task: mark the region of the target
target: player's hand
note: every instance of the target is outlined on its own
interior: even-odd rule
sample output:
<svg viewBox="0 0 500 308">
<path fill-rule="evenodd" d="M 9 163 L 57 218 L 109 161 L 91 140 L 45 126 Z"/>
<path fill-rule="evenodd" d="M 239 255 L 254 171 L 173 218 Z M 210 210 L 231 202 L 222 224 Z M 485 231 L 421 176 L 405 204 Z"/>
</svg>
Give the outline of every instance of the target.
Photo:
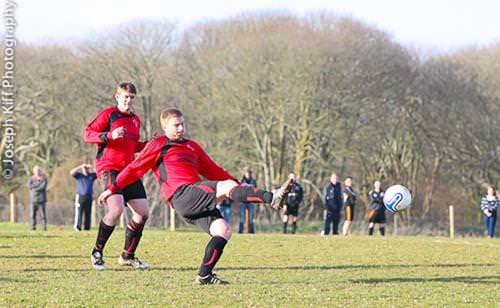
<svg viewBox="0 0 500 308">
<path fill-rule="evenodd" d="M 114 140 L 119 138 L 123 138 L 125 134 L 126 131 L 124 127 L 122 126 L 120 126 L 112 131 L 112 139 Z"/>
<path fill-rule="evenodd" d="M 112 192 L 108 189 L 107 189 L 99 195 L 98 199 L 98 203 L 101 204 L 105 204 L 106 201 L 108 197 L 112 195 Z"/>
</svg>

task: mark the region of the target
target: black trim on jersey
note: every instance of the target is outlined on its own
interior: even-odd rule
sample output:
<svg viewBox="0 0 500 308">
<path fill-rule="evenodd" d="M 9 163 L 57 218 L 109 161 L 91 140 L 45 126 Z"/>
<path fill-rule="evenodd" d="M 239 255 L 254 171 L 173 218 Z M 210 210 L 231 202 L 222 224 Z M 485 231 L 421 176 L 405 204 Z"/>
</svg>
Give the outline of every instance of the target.
<svg viewBox="0 0 500 308">
<path fill-rule="evenodd" d="M 188 142 L 188 139 L 182 139 L 177 141 L 173 141 L 167 138 L 167 140 L 161 149 L 161 154 L 157 162 L 157 166 L 159 169 L 160 176 L 159 181 L 160 186 L 165 182 L 167 181 L 168 177 L 167 171 L 164 162 L 164 158 L 168 150 L 172 145 L 173 144 L 182 144 Z"/>
<path fill-rule="evenodd" d="M 162 147 L 161 150 L 161 154 L 158 161 L 157 160 L 157 165 L 159 169 L 160 176 L 159 181 L 160 187 L 167 180 L 168 176 L 166 168 L 163 160 L 166 153 L 171 146 L 172 142 L 169 138 Z"/>
</svg>

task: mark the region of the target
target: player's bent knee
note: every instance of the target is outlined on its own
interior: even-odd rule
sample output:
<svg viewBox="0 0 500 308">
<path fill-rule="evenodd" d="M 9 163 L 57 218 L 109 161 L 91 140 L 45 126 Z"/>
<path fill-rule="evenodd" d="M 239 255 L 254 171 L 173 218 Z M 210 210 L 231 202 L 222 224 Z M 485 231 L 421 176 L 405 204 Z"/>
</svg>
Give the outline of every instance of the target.
<svg viewBox="0 0 500 308">
<path fill-rule="evenodd" d="M 228 240 L 230 239 L 232 235 L 232 231 L 230 226 L 226 223 L 224 219 L 216 219 L 210 226 L 210 235 L 215 236 L 223 237 L 224 239 Z"/>
<path fill-rule="evenodd" d="M 236 181 L 232 180 L 227 180 L 223 181 L 219 181 L 217 184 L 217 196 L 218 198 L 222 196 L 227 197 L 229 196 L 229 192 L 235 187 L 239 185 L 238 184 Z"/>
</svg>

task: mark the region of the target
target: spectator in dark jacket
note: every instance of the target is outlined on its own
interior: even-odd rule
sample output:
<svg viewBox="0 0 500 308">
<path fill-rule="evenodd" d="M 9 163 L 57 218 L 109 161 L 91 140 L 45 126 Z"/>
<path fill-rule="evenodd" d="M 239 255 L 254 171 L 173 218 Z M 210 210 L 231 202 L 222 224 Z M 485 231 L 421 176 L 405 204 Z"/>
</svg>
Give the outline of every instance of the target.
<svg viewBox="0 0 500 308">
<path fill-rule="evenodd" d="M 289 216 L 292 221 L 292 234 L 295 234 L 297 229 L 297 219 L 299 207 L 303 199 L 303 190 L 301 185 L 296 180 L 295 173 L 290 173 L 288 177 L 294 181 L 292 185 L 291 189 L 285 202 L 284 210 L 283 223 L 283 233 L 287 234 L 287 227 Z"/>
<path fill-rule="evenodd" d="M 31 229 L 36 231 L 36 218 L 38 210 L 40 209 L 41 218 L 44 231 L 47 231 L 47 223 L 46 208 L 47 196 L 46 192 L 47 188 L 47 178 L 44 174 L 42 169 L 38 166 L 34 166 L 33 170 L 33 174 L 30 178 L 28 182 L 28 187 L 30 191 L 31 213 Z"/>
<path fill-rule="evenodd" d="M 93 190 L 93 184 L 97 177 L 96 173 L 92 169 L 92 165 L 88 164 L 82 164 L 70 170 L 70 174 L 75 178 L 77 184 L 76 189 L 75 212 L 75 220 L 74 229 L 78 232 L 82 230 L 82 220 L 84 225 L 84 230 L 90 230 L 91 222 L 91 217 Z"/>
<path fill-rule="evenodd" d="M 323 192 L 323 203 L 325 207 L 326 212 L 325 217 L 325 221 L 323 233 L 324 235 L 328 235 L 330 232 L 330 227 L 333 223 L 333 235 L 339 234 L 339 228 L 340 216 L 341 210 L 343 206 L 343 199 L 342 190 L 340 182 L 338 182 L 336 173 L 332 171 L 330 182 L 324 187 Z"/>
<path fill-rule="evenodd" d="M 488 187 L 486 196 L 483 197 L 481 201 L 481 209 L 483 213 L 483 220 L 486 226 L 487 231 L 489 239 L 494 237 L 496 219 L 497 221 L 497 212 L 500 205 L 500 200 L 498 197 L 494 188 L 490 186 Z"/>
</svg>

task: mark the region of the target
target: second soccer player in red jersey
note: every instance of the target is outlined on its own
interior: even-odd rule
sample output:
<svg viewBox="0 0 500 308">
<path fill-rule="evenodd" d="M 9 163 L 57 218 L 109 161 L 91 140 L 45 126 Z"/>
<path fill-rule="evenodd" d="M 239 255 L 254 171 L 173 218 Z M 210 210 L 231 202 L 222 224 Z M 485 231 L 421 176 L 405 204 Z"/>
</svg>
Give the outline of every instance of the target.
<svg viewBox="0 0 500 308">
<path fill-rule="evenodd" d="M 114 182 L 118 173 L 134 160 L 134 154 L 144 148 L 145 143 L 139 141 L 140 131 L 140 118 L 131 111 L 137 93 L 135 85 L 129 82 L 119 84 L 117 88 L 115 95 L 117 105 L 101 111 L 98 115 L 86 128 L 84 138 L 86 142 L 96 144 L 97 148 L 96 163 L 97 174 L 104 188 Z M 147 263 L 140 260 L 135 256 L 135 251 L 142 236 L 142 232 L 149 213 L 148 204 L 146 198 L 146 193 L 140 178 L 136 180 L 116 191 L 107 200 L 108 211 L 99 224 L 99 229 L 95 246 L 91 253 L 92 266 L 98 270 L 103 270 L 105 266 L 103 255 L 103 251 L 107 241 L 111 235 L 124 209 L 126 203 L 133 214 L 126 227 L 125 242 L 124 248 L 118 260 L 118 264 L 144 270 L 149 267 Z"/>
</svg>

